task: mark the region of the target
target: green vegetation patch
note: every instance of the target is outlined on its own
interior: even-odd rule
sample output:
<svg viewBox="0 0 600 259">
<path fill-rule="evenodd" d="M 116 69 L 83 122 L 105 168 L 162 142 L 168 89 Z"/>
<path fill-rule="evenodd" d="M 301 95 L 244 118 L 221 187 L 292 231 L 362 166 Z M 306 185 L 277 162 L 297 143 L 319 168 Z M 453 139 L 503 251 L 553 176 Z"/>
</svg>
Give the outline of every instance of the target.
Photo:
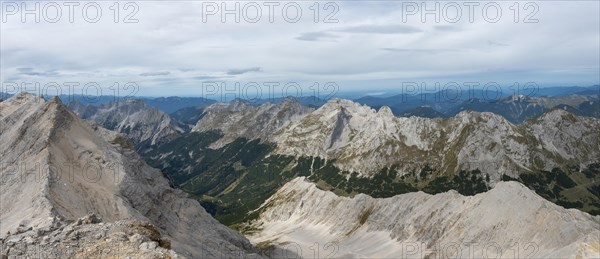
<svg viewBox="0 0 600 259">
<path fill-rule="evenodd" d="M 514 178 L 504 175 L 502 181 L 519 181 L 533 190 L 539 195 L 552 202 L 566 208 L 575 208 L 589 213 L 593 215 L 600 215 L 600 163 L 592 163 L 582 170 L 577 166 L 566 166 L 566 169 L 556 168 L 550 171 L 544 171 L 525 173 L 521 173 L 518 178 Z"/>
</svg>

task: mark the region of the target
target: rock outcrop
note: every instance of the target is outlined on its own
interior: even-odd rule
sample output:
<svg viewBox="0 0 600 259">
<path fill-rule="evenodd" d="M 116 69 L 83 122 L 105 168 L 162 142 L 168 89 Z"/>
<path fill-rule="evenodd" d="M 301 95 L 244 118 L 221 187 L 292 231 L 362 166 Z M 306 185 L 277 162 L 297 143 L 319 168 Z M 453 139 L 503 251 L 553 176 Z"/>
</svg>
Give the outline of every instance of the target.
<svg viewBox="0 0 600 259">
<path fill-rule="evenodd" d="M 54 219 L 54 224 L 44 228 L 35 229 L 22 227 L 15 232 L 2 239 L 2 254 L 10 257 L 33 258 L 127 258 L 183 258 L 171 249 L 171 244 L 168 239 L 164 239 L 154 225 L 145 221 L 123 220 L 105 224 L 92 213 L 71 223 L 63 225 L 60 220 Z"/>
<path fill-rule="evenodd" d="M 260 139 L 263 141 L 270 141 L 273 134 L 279 130 L 288 126 L 315 110 L 301 104 L 295 99 L 289 98 L 277 103 L 264 103 L 257 107 L 252 106 L 249 102 L 238 99 L 228 103 L 216 103 L 206 108 L 204 117 L 196 124 L 192 131 L 200 132 L 214 130 L 220 131 L 224 134 L 223 138 L 214 143 L 213 147 L 218 148 L 233 141 L 237 138 Z"/>
<path fill-rule="evenodd" d="M 105 223 L 119 225 L 122 220 L 147 222 L 156 228 L 163 239 L 171 241 L 171 249 L 180 256 L 189 258 L 235 256 L 255 256 L 258 251 L 241 235 L 217 222 L 194 200 L 190 199 L 180 190 L 172 189 L 160 171 L 149 167 L 139 155 L 131 148 L 131 144 L 125 136 L 82 121 L 57 98 L 48 101 L 27 93 L 21 93 L 0 103 L 0 147 L 1 183 L 0 237 L 7 241 L 16 233 L 25 231 L 63 233 L 55 225 L 68 225 L 92 212 Z M 30 253 L 26 251 L 7 250 L 9 254 Z M 43 245 L 44 249 L 60 249 Z"/>
<path fill-rule="evenodd" d="M 171 119 L 169 115 L 155 108 L 148 106 L 143 100 L 133 99 L 125 99 L 112 102 L 98 106 L 84 105 L 76 101 L 71 102 L 68 106 L 81 118 L 94 122 L 105 128 L 126 134 L 134 143 L 138 147 L 138 151 L 145 152 L 152 147 L 170 140 L 184 132 L 184 126 L 174 120 Z"/>
<path fill-rule="evenodd" d="M 315 157 L 333 161 L 338 168 L 350 172 L 356 172 L 362 176 L 371 177 L 385 167 L 395 167 L 399 176 L 420 170 L 426 166 L 436 169 L 435 176 L 451 175 L 463 170 L 479 170 L 490 177 L 490 183 L 498 182 L 503 174 L 515 177 L 524 172 L 538 171 L 574 165 L 583 168 L 592 163 L 600 163 L 600 119 L 576 116 L 561 109 L 550 110 L 539 117 L 518 125 L 513 124 L 500 115 L 484 112 L 463 111 L 451 118 L 445 118 L 395 117 L 386 105 L 378 110 L 348 100 L 332 99 L 315 111 L 298 108 L 297 104 L 287 103 L 289 107 L 285 108 L 286 103 L 257 108 L 241 104 L 215 104 L 207 109 L 208 114 L 198 122 L 194 130 L 201 132 L 215 130 L 222 131 L 225 137 L 212 147 L 218 147 L 237 138 L 258 139 L 275 144 L 274 154 Z M 264 112 L 271 111 L 294 111 L 285 116 L 274 116 L 275 112 Z"/>
<path fill-rule="evenodd" d="M 517 182 L 500 182 L 490 191 L 472 196 L 462 196 L 454 191 L 433 195 L 418 192 L 377 199 L 363 194 L 351 198 L 337 196 L 330 192 L 321 190 L 301 177 L 288 182 L 261 206 L 259 218 L 251 223 L 249 239 L 260 247 L 270 248 L 273 256 L 297 255 L 308 258 L 319 257 L 358 258 L 597 258 L 600 253 L 600 216 L 595 216 L 573 209 L 565 209 L 547 201 Z"/>
</svg>

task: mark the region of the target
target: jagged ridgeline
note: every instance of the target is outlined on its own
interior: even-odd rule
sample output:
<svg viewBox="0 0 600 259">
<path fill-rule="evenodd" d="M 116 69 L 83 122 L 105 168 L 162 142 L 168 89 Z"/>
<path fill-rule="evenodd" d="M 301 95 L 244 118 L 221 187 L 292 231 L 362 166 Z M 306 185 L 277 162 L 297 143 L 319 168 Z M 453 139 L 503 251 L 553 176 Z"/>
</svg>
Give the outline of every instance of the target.
<svg viewBox="0 0 600 259">
<path fill-rule="evenodd" d="M 332 191 L 338 195 L 351 197 L 359 193 L 367 194 L 375 198 L 386 198 L 401 194 L 418 191 L 434 194 L 455 190 L 464 195 L 472 195 L 488 191 L 491 187 L 489 176 L 478 170 L 467 171 L 462 170 L 448 176 L 435 176 L 436 169 L 427 165 L 406 175 L 398 175 L 397 166 L 383 168 L 371 177 L 365 177 L 342 170 L 334 165 L 335 161 L 328 161 L 317 157 L 278 155 L 269 153 L 276 148 L 274 144 L 263 144 L 258 140 L 251 140 L 240 138 L 218 149 L 210 149 L 209 145 L 223 136 L 214 130 L 209 132 L 192 132 L 184 135 L 148 154 L 146 158 L 150 165 L 161 169 L 176 187 L 181 188 L 201 202 L 202 206 L 224 224 L 233 225 L 253 219 L 259 215 L 254 211 L 283 185 L 296 177 L 303 176 L 316 183 L 320 189 Z M 577 208 L 595 215 L 600 214 L 600 164 L 592 164 L 583 170 L 572 167 L 566 172 L 559 168 L 548 171 L 524 173 L 515 178 L 505 175 L 503 180 L 507 181 L 514 180 L 522 183 L 534 190 L 543 197 L 566 208 Z"/>
<path fill-rule="evenodd" d="M 98 106 L 86 105 L 76 100 L 73 101 L 68 104 L 69 108 L 81 118 L 101 126 L 107 129 L 116 131 L 127 135 L 135 145 L 139 153 L 143 153 L 153 149 L 157 145 L 167 142 L 185 131 L 186 125 L 174 120 L 166 113 L 146 104 L 149 100 L 144 101 L 139 99 L 124 99 L 103 104 Z"/>
<path fill-rule="evenodd" d="M 108 258 L 112 257 L 151 258 L 223 258 L 260 257 L 259 250 L 252 246 L 246 238 L 216 221 L 194 200 L 181 190 L 171 188 L 167 179 L 162 176 L 160 171 L 147 165 L 132 148 L 131 142 L 123 135 L 89 123 L 80 119 L 56 97 L 49 100 L 26 93 L 20 93 L 0 103 L 0 186 L 2 190 L 0 194 L 0 258 Z"/>
<path fill-rule="evenodd" d="M 318 109 L 303 107 L 292 100 L 274 104 L 265 104 L 255 107 L 238 100 L 227 104 L 220 103 L 207 107 L 202 118 L 190 133 L 186 133 L 145 155 L 147 161 L 153 166 L 161 169 L 174 184 L 194 196 L 212 214 L 223 223 L 233 225 L 253 219 L 258 215 L 257 208 L 287 182 L 299 176 L 305 176 L 320 188 L 332 191 L 341 196 L 353 196 L 361 192 L 380 199 L 409 192 L 422 191 L 432 194 L 454 190 L 464 195 L 472 195 L 487 191 L 500 180 L 515 180 L 523 183 L 547 199 L 565 207 L 576 208 L 597 215 L 600 207 L 598 153 L 600 134 L 596 130 L 600 124 L 597 119 L 576 116 L 561 110 L 552 110 L 537 118 L 518 125 L 512 124 L 500 116 L 489 113 L 463 112 L 449 119 L 397 118 L 385 106 L 378 111 L 346 100 L 332 100 Z"/>
</svg>

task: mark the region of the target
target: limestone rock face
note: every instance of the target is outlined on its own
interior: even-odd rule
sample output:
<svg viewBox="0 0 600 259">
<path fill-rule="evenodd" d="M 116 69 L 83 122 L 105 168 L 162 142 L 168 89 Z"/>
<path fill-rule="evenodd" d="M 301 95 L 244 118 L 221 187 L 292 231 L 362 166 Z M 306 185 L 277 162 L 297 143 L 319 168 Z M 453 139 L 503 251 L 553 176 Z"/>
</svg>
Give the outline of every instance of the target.
<svg viewBox="0 0 600 259">
<path fill-rule="evenodd" d="M 276 133 L 273 138 L 277 146 L 276 153 L 291 155 L 302 154 L 336 160 L 336 165 L 345 170 L 357 172 L 369 176 L 386 166 L 399 165 L 401 174 L 420 168 L 426 163 L 435 168 L 440 168 L 443 174 L 450 174 L 458 171 L 479 169 L 484 173 L 490 175 L 492 182 L 498 181 L 502 174 L 514 175 L 518 172 L 533 170 L 550 170 L 554 167 L 567 163 L 584 166 L 600 160 L 600 120 L 593 118 L 575 116 L 562 110 L 552 110 L 538 118 L 520 125 L 514 125 L 501 116 L 491 113 L 482 113 L 466 111 L 447 119 L 432 119 L 415 117 L 399 118 L 393 116 L 383 108 L 378 112 L 367 106 L 362 106 L 348 100 L 332 100 L 314 112 L 292 124 L 287 128 Z"/>
<path fill-rule="evenodd" d="M 76 221 L 91 212 L 108 223 L 124 220 L 146 221 L 156 227 L 164 239 L 171 241 L 171 249 L 182 257 L 222 257 L 224 253 L 251 255 L 258 251 L 243 236 L 217 222 L 194 200 L 188 199 L 186 194 L 179 190 L 172 189 L 160 171 L 149 167 L 139 155 L 131 148 L 131 144 L 125 136 L 87 123 L 79 118 L 56 98 L 48 101 L 27 93 L 22 93 L 0 103 L 0 147 L 1 183 L 0 237 L 4 238 L 23 229 L 47 229 L 59 222 L 63 225 Z"/>
<path fill-rule="evenodd" d="M 364 177 L 371 177 L 385 167 L 396 167 L 400 176 L 420 170 L 426 165 L 437 170 L 439 176 L 453 174 L 461 170 L 479 170 L 489 175 L 491 184 L 498 182 L 503 174 L 515 176 L 522 172 L 546 170 L 567 165 L 577 165 L 583 167 L 600 161 L 600 119 L 576 116 L 561 109 L 550 110 L 539 117 L 517 125 L 513 124 L 500 115 L 484 112 L 462 111 L 452 118 L 447 118 L 395 117 L 387 106 L 377 110 L 345 99 L 332 99 L 316 110 L 301 109 L 291 102 L 255 108 L 242 102 L 225 104 L 219 103 L 207 108 L 208 114 L 197 123 L 195 131 L 219 130 L 225 135 L 218 143 L 228 143 L 238 137 L 262 140 L 276 144 L 275 154 L 295 156 L 312 156 L 334 161 L 335 165 L 344 171 L 355 172 Z M 280 114 L 291 114 L 283 116 L 274 116 Z"/>
<path fill-rule="evenodd" d="M 330 192 L 318 189 L 314 184 L 301 177 L 288 182 L 261 206 L 259 218 L 253 222 L 250 228 L 255 231 L 249 237 L 252 242 L 263 247 L 271 248 L 274 256 L 289 254 L 310 258 L 316 253 L 321 257 L 356 258 L 522 258 L 596 258 L 600 251 L 600 216 L 595 216 L 573 209 L 565 209 L 547 201 L 517 182 L 500 182 L 490 191 L 473 196 L 463 196 L 453 191 L 435 195 L 419 192 L 378 199 L 362 194 L 350 198 L 337 196 Z"/>
<path fill-rule="evenodd" d="M 143 221 L 123 220 L 110 223 L 101 222 L 93 213 L 66 225 L 61 225 L 59 221 L 54 221 L 54 224 L 45 228 L 38 228 L 34 230 L 30 228 L 16 232 L 2 239 L 2 254 L 9 257 L 36 258 L 153 258 L 184 258 L 171 249 L 170 240 L 162 238 L 159 231 L 152 224 Z"/>
<path fill-rule="evenodd" d="M 184 132 L 183 126 L 171 119 L 169 115 L 155 108 L 148 106 L 144 101 L 135 99 L 126 99 L 101 105 L 97 107 L 84 105 L 76 101 L 69 103 L 69 108 L 75 112 L 79 117 L 96 123 L 105 128 L 126 134 L 133 141 L 135 145 L 140 147 L 139 151 L 143 152 L 152 146 L 163 143 L 175 137 Z"/>
<path fill-rule="evenodd" d="M 242 137 L 249 139 L 260 139 L 264 141 L 271 141 L 272 134 L 277 131 L 288 126 L 310 112 L 314 111 L 314 109 L 302 105 L 296 100 L 290 98 L 276 104 L 270 103 L 265 103 L 257 107 L 252 106 L 249 102 L 242 100 L 235 100 L 229 103 L 216 103 L 206 108 L 204 116 L 191 131 L 204 132 L 202 131 L 217 130 L 224 134 L 224 137 L 215 143 L 212 147 L 217 148 L 229 143 L 237 138 Z"/>
</svg>

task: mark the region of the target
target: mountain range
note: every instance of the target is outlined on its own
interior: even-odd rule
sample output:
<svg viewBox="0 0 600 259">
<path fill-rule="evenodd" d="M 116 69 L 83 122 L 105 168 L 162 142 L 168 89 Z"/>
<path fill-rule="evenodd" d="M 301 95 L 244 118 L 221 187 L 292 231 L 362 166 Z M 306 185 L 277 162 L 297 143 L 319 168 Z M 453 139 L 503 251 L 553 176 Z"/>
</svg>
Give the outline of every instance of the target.
<svg viewBox="0 0 600 259">
<path fill-rule="evenodd" d="M 107 103 L 99 106 L 85 105 L 77 101 L 73 101 L 68 104 L 69 108 L 75 112 L 80 118 L 91 121 L 98 124 L 107 129 L 112 130 L 126 134 L 133 142 L 141 153 L 147 152 L 157 145 L 163 143 L 175 137 L 184 132 L 185 126 L 179 122 L 173 120 L 165 113 L 148 105 L 144 101 L 137 99 L 125 99 L 123 100 Z"/>
<path fill-rule="evenodd" d="M 107 256 L 157 258 L 181 257 L 186 258 L 234 256 L 245 255 L 259 257 L 259 251 L 250 244 L 247 239 L 216 221 L 195 201 L 179 190 L 172 189 L 160 171 L 148 166 L 131 147 L 129 140 L 125 136 L 81 120 L 57 98 L 48 100 L 26 93 L 22 93 L 0 103 L 0 160 L 2 167 L 2 183 L 0 219 L 0 237 L 2 241 L 2 255 L 11 258 L 16 256 L 37 257 L 40 252 L 55 257 L 74 257 Z"/>
<path fill-rule="evenodd" d="M 462 112 L 448 119 L 406 118 L 396 118 L 386 106 L 378 110 L 343 99 L 334 99 L 316 110 L 300 109 L 296 101 L 283 102 L 275 106 L 263 105 L 256 108 L 230 103 L 224 106 L 216 105 L 207 108 L 206 114 L 191 131 L 200 132 L 217 130 L 225 134 L 219 143 L 229 143 L 239 137 L 273 143 L 278 146 L 272 154 L 315 157 L 332 161 L 340 169 L 368 177 L 386 167 L 398 166 L 399 175 L 404 175 L 427 164 L 431 167 L 439 168 L 437 173 L 444 175 L 464 169 L 469 170 L 479 169 L 490 176 L 493 182 L 500 180 L 502 174 L 515 175 L 520 171 L 547 170 L 567 164 L 586 165 L 596 161 L 600 155 L 600 133 L 596 129 L 600 128 L 600 120 L 586 117 L 579 117 L 560 109 L 551 110 L 539 117 L 520 125 L 514 125 L 500 115 L 467 111 Z M 276 112 L 261 112 L 276 107 Z M 279 113 L 281 109 L 288 113 Z"/>
<path fill-rule="evenodd" d="M 195 132 L 201 132 L 213 130 L 218 130 L 225 135 L 215 146 L 221 146 L 229 143 L 238 138 L 243 137 L 249 139 L 267 139 L 275 132 L 283 128 L 288 126 L 314 110 L 314 109 L 303 105 L 295 99 L 287 99 L 277 103 L 265 103 L 257 107 L 253 106 L 248 102 L 243 100 L 238 99 L 228 103 L 217 103 L 206 108 L 203 112 L 204 116 L 196 124 L 191 130 Z"/>
<path fill-rule="evenodd" d="M 454 116 L 434 114 L 434 106 L 419 106 L 409 111 L 425 115 L 398 116 L 386 105 L 376 109 L 352 100 L 332 99 L 318 105 L 306 105 L 294 98 L 258 103 L 237 99 L 230 102 L 188 107 L 168 114 L 137 99 L 125 99 L 96 106 L 74 101 L 65 106 L 58 98 L 45 99 L 24 92 L 0 102 L 0 150 L 2 170 L 2 203 L 0 235 L 3 256 L 33 256 L 40 249 L 57 257 L 99 257 L 123 255 L 137 258 L 258 257 L 298 257 L 377 258 L 490 257 L 490 248 L 508 258 L 507 251 L 519 250 L 519 257 L 593 257 L 599 253 L 600 207 L 600 119 L 579 113 L 593 111 L 595 96 L 576 95 L 542 98 L 513 95 L 493 104 L 470 100 L 476 107 L 498 107 L 484 113 L 456 107 Z M 474 242 L 478 248 L 468 250 Z"/>
<path fill-rule="evenodd" d="M 485 98 L 475 98 L 461 99 L 440 97 L 445 95 L 438 93 L 433 93 L 421 95 L 398 95 L 384 98 L 370 97 L 365 97 L 354 100 L 356 102 L 367 105 L 375 109 L 378 109 L 387 105 L 396 116 L 405 117 L 414 116 L 432 118 L 445 118 L 452 117 L 463 111 L 491 112 L 503 116 L 512 123 L 519 124 L 527 120 L 535 118 L 548 111 L 555 108 L 559 108 L 564 109 L 581 116 L 586 116 L 600 118 L 600 95 L 592 90 L 578 92 L 577 94 L 568 94 L 549 96 L 532 96 L 520 94 L 511 95 L 493 99 Z"/>
<path fill-rule="evenodd" d="M 503 179 L 516 179 L 526 183 L 520 176 L 530 174 L 551 183 L 557 179 L 541 177 L 545 172 L 558 171 L 581 175 L 582 170 L 594 170 L 593 165 L 599 162 L 597 120 L 592 119 L 597 102 L 594 96 L 568 94 L 550 98 L 533 98 L 522 95 L 512 95 L 495 102 L 472 99 L 445 112 L 454 116 L 441 115 L 429 106 L 418 107 L 408 111 L 422 116 L 398 117 L 384 105 L 378 111 L 353 101 L 333 99 L 318 107 L 308 107 L 293 98 L 283 99 L 258 105 L 254 102 L 238 99 L 225 103 L 185 108 L 168 115 L 137 100 L 126 100 L 97 106 L 86 106 L 73 102 L 69 105 L 80 116 L 110 129 L 125 133 L 151 164 L 165 171 L 173 184 L 198 194 L 210 211 L 229 205 L 215 206 L 212 196 L 218 195 L 228 187 L 236 187 L 247 168 L 223 165 L 215 166 L 212 173 L 205 173 L 210 163 L 206 152 L 219 161 L 235 162 L 238 158 L 221 154 L 228 148 L 244 147 L 260 165 L 267 158 L 278 157 L 294 161 L 309 160 L 312 166 L 319 160 L 333 175 L 323 176 L 311 169 L 307 176 L 312 174 L 331 189 L 341 193 L 361 192 L 378 196 L 388 196 L 415 190 L 424 190 L 433 193 L 457 187 L 469 194 L 484 191 Z M 588 189 L 578 195 L 560 195 L 561 191 L 569 194 L 571 190 L 552 190 L 548 188 L 536 188 L 542 196 L 563 206 L 580 208 L 596 213 L 600 210 L 595 191 Z M 391 188 L 379 192 L 372 183 L 357 184 L 356 180 L 366 177 L 393 184 Z M 240 172 L 227 178 L 237 180 L 212 186 L 212 181 L 220 181 L 224 172 Z M 447 183 L 477 174 L 466 186 Z M 262 194 L 269 194 L 286 182 L 282 180 Z M 198 184 L 188 184 L 188 181 L 205 181 L 201 191 L 196 190 Z M 254 208 L 267 197 L 261 196 L 254 201 Z M 188 152 L 188 158 L 181 157 L 181 152 Z M 587 177 L 574 181 L 582 184 Z M 210 174 L 213 180 L 203 179 Z"/>
<path fill-rule="evenodd" d="M 333 99 L 317 109 L 300 107 L 298 102 L 290 100 L 276 104 L 266 104 L 256 107 L 240 100 L 228 103 L 217 103 L 206 108 L 201 119 L 192 130 L 144 155 L 149 164 L 164 171 L 174 185 L 191 194 L 212 214 L 223 223 L 243 231 L 243 223 L 256 219 L 260 215 L 256 210 L 280 188 L 296 177 L 304 177 L 316 183 L 319 188 L 349 197 L 362 193 L 377 198 L 386 198 L 419 190 L 432 194 L 455 190 L 464 195 L 473 195 L 485 192 L 504 181 L 519 181 L 547 200 L 568 208 L 577 208 L 595 215 L 600 214 L 600 142 L 600 119 L 578 116 L 561 109 L 552 109 L 536 118 L 517 125 L 494 113 L 465 111 L 449 118 L 395 117 L 387 106 L 376 110 L 349 100 Z"/>
<path fill-rule="evenodd" d="M 484 112 L 493 112 L 501 115 L 513 123 L 521 123 L 526 120 L 536 117 L 548 110 L 559 107 L 581 116 L 600 117 L 600 85 L 585 87 L 576 86 L 564 87 L 537 87 L 530 89 L 523 89 L 517 94 L 511 89 L 488 94 L 476 89 L 468 92 L 464 90 L 459 93 L 451 89 L 434 92 L 416 93 L 407 93 L 383 96 L 371 96 L 367 95 L 353 100 L 361 104 L 365 104 L 377 110 L 383 106 L 388 106 L 396 116 L 405 117 L 415 116 L 433 118 L 438 117 L 442 118 L 456 116 L 460 111 L 469 110 Z M 177 120 L 187 126 L 195 124 L 202 109 L 219 101 L 200 97 L 142 97 L 92 96 L 72 94 L 74 95 L 58 95 L 66 103 L 76 102 L 86 106 L 101 106 L 109 103 L 127 99 L 134 99 L 141 100 L 149 106 L 169 114 L 173 114 Z M 329 101 L 315 96 L 301 96 L 286 98 L 275 98 L 246 100 L 255 107 L 265 103 L 278 103 L 287 99 L 293 98 L 303 105 L 313 108 L 317 108 Z M 8 99 L 13 94 L 0 92 L 0 99 Z M 187 116 L 177 116 L 182 113 Z M 43 96 L 47 99 L 52 96 Z"/>
</svg>

